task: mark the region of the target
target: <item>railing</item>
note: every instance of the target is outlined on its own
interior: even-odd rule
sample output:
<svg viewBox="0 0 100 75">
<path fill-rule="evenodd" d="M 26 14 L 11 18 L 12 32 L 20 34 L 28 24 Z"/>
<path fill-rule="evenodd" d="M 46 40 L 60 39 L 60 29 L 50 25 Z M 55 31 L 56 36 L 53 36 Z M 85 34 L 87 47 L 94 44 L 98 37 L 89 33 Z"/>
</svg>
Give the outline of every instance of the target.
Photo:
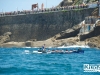
<svg viewBox="0 0 100 75">
<path fill-rule="evenodd" d="M 81 9 L 82 8 L 83 9 L 88 8 L 88 5 L 76 5 L 74 6 L 70 6 L 62 7 L 52 8 L 41 10 L 37 10 L 31 11 L 33 10 L 26 11 L 28 10 L 22 11 L 6 12 L 4 13 L 2 12 L 0 13 L 0 17 L 7 16 L 11 16 L 20 15 L 33 14 L 43 13 L 52 12 L 65 11 L 63 10 L 68 11 L 76 9 Z"/>
<path fill-rule="evenodd" d="M 96 7 L 98 6 L 96 6 L 94 7 L 94 5 L 93 3 L 93 7 L 91 6 L 91 4 L 84 5 L 82 4 L 83 5 L 78 5 L 70 6 L 60 7 L 52 8 L 41 10 L 42 9 L 38 10 L 33 10 L 35 11 L 30 10 L 26 11 L 28 10 L 21 11 L 7 12 L 3 13 L 3 12 L 0 13 L 0 17 L 9 16 L 23 15 L 30 14 L 35 14 L 44 13 L 55 12 L 64 11 L 68 11 L 78 9 L 84 9 L 88 8 L 86 9 L 90 8 L 95 8 Z"/>
</svg>

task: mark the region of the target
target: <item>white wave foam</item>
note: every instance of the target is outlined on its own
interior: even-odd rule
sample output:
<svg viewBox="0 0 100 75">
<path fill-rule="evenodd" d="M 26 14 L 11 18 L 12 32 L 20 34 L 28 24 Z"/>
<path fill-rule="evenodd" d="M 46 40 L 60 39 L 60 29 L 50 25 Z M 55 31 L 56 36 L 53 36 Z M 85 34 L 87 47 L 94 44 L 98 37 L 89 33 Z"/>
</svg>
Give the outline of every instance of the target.
<svg viewBox="0 0 100 75">
<path fill-rule="evenodd" d="M 87 45 L 80 45 L 82 46 L 78 45 L 73 45 L 71 46 L 66 46 L 56 47 L 59 48 L 91 48 Z"/>
<path fill-rule="evenodd" d="M 33 51 L 33 53 L 38 53 L 38 51 Z"/>
<path fill-rule="evenodd" d="M 24 52 L 25 54 L 29 54 L 31 52 L 29 50 L 25 50 Z"/>
<path fill-rule="evenodd" d="M 33 51 L 33 53 L 41 54 L 43 52 Z"/>
<path fill-rule="evenodd" d="M 21 47 L 24 48 L 33 48 L 31 47 Z"/>
<path fill-rule="evenodd" d="M 24 48 L 40 48 L 38 47 L 21 47 Z"/>
</svg>

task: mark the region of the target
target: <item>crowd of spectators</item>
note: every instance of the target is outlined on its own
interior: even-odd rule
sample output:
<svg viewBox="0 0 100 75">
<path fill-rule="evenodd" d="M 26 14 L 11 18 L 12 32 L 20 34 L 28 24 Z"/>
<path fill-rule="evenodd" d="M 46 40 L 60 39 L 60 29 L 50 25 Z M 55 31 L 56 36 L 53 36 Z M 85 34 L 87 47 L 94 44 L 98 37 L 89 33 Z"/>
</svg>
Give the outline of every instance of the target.
<svg viewBox="0 0 100 75">
<path fill-rule="evenodd" d="M 33 10 L 26 10 L 20 11 L 6 12 L 2 12 L 0 13 L 0 17 L 5 16 L 9 16 L 13 15 L 13 16 L 17 15 L 21 15 L 32 14 L 42 13 L 49 12 L 61 11 L 65 11 L 63 10 L 68 11 L 76 9 L 83 9 L 88 8 L 88 5 L 85 5 L 81 4 L 83 5 L 79 5 L 67 6 L 61 7 L 57 7 L 47 8 L 49 9 L 44 8 L 43 10 L 39 9 Z"/>
</svg>

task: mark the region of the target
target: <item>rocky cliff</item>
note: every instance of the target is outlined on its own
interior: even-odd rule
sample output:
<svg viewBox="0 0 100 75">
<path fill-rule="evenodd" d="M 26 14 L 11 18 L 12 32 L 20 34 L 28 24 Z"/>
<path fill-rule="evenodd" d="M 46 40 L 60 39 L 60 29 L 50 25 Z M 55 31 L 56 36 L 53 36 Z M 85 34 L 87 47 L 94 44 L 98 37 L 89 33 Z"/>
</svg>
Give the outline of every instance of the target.
<svg viewBox="0 0 100 75">
<path fill-rule="evenodd" d="M 58 6 L 63 7 L 63 6 L 72 5 L 76 5 L 84 3 L 88 3 L 97 2 L 99 0 L 64 0 L 61 2 L 60 3 Z"/>
<path fill-rule="evenodd" d="M 2 44 L 9 41 L 10 39 L 11 32 L 8 32 L 4 33 L 4 34 L 0 36 L 0 44 Z"/>
<path fill-rule="evenodd" d="M 24 15 L 10 16 L 0 17 L 0 35 L 4 34 L 6 32 L 11 32 L 12 34 L 10 38 L 10 41 L 18 41 L 16 42 L 31 40 L 37 39 L 38 40 L 45 40 L 53 36 L 58 33 L 60 33 L 60 32 L 72 27 L 75 25 L 76 25 L 85 19 L 85 17 L 91 15 L 90 11 L 91 12 L 95 9 L 86 9 L 82 10 L 76 9 L 78 10 L 64 11 L 54 12 L 50 12 L 35 14 L 28 14 Z"/>
<path fill-rule="evenodd" d="M 60 6 L 61 7 L 71 5 L 73 4 L 74 0 L 64 0 L 61 2 L 60 3 L 58 6 L 59 7 Z"/>
</svg>

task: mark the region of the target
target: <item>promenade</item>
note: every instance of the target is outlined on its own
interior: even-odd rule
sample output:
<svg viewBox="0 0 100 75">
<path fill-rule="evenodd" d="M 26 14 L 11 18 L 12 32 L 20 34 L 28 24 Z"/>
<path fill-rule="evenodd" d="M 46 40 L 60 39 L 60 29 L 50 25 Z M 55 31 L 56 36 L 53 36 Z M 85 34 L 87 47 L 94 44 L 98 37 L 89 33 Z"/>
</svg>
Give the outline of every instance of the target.
<svg viewBox="0 0 100 75">
<path fill-rule="evenodd" d="M 97 3 L 93 3 L 91 4 L 87 4 L 83 5 L 85 4 L 77 5 L 69 6 L 59 7 L 45 8 L 42 10 L 41 9 L 29 10 L 18 11 L 8 12 L 0 12 L 0 17 L 9 16 L 14 16 L 21 15 L 34 14 L 47 13 L 53 12 L 66 11 L 76 10 L 85 9 L 94 8 L 98 7 L 98 4 Z"/>
</svg>

